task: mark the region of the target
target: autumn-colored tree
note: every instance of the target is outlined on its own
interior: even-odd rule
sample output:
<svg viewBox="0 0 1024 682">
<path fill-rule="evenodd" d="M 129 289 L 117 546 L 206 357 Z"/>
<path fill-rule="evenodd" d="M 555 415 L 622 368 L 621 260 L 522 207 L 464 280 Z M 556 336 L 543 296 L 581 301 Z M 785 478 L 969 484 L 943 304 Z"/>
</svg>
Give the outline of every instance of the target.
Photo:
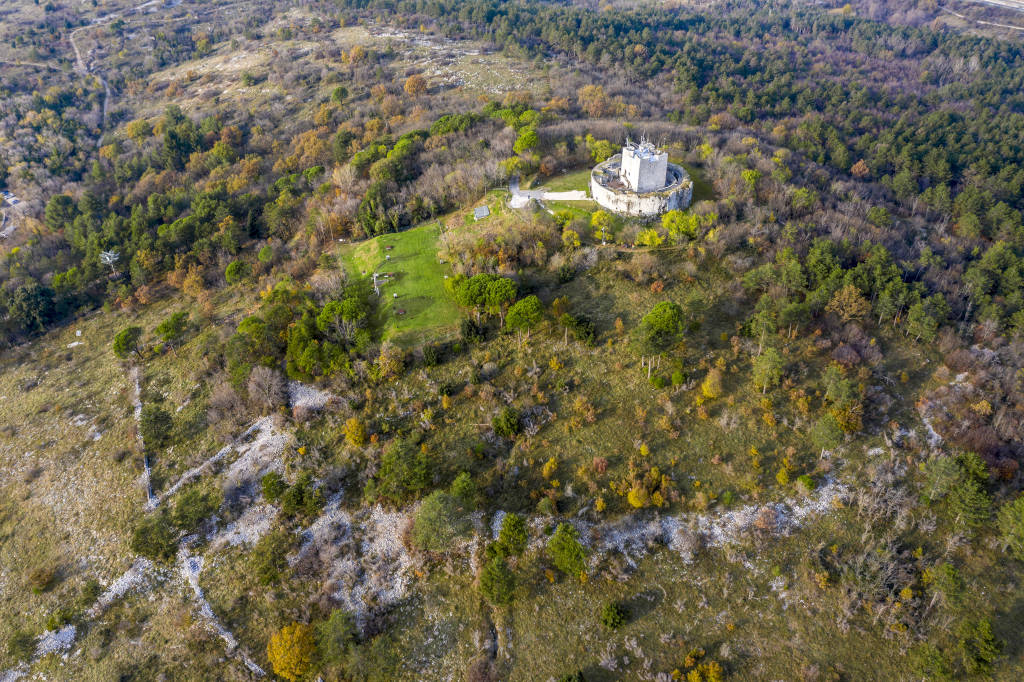
<svg viewBox="0 0 1024 682">
<path fill-rule="evenodd" d="M 561 296 L 554 299 L 551 304 L 551 313 L 555 318 L 559 318 L 569 310 L 569 301 L 567 296 Z"/>
<path fill-rule="evenodd" d="M 408 77 L 404 84 L 404 90 L 410 97 L 417 97 L 425 93 L 427 89 L 427 81 L 421 74 L 415 74 Z"/>
<path fill-rule="evenodd" d="M 563 97 L 553 97 L 542 107 L 542 111 L 550 111 L 565 112 L 569 110 L 569 102 L 567 98 Z"/>
<path fill-rule="evenodd" d="M 359 45 L 355 45 L 348 53 L 348 61 L 354 64 L 363 61 L 366 57 L 366 49 Z"/>
<path fill-rule="evenodd" d="M 152 126 L 147 119 L 136 119 L 127 124 L 125 130 L 128 136 L 139 145 L 154 132 Z"/>
<path fill-rule="evenodd" d="M 611 230 L 612 224 L 612 217 L 607 211 L 601 210 L 597 210 L 591 216 L 590 221 L 590 225 L 594 232 L 595 238 L 600 239 L 603 244 L 613 237 Z"/>
<path fill-rule="evenodd" d="M 704 398 L 709 399 L 715 399 L 721 396 L 723 390 L 722 385 L 722 371 L 716 368 L 712 368 L 708 373 L 701 385 L 701 391 Z"/>
<path fill-rule="evenodd" d="M 181 290 L 188 295 L 194 298 L 198 298 L 205 291 L 205 284 L 202 272 L 197 264 L 190 265 L 182 282 Z"/>
<path fill-rule="evenodd" d="M 404 353 L 399 347 L 386 341 L 382 346 L 376 364 L 379 369 L 381 379 L 391 378 L 400 374 L 404 367 Z"/>
<path fill-rule="evenodd" d="M 569 229 L 565 229 L 562 234 L 562 239 L 563 247 L 565 250 L 570 252 L 580 247 L 581 243 L 579 235 L 575 230 Z"/>
<path fill-rule="evenodd" d="M 844 322 L 861 319 L 869 313 L 871 308 L 870 303 L 860 292 L 855 285 L 848 284 L 837 291 L 826 306 L 826 311 L 837 315 Z"/>
<path fill-rule="evenodd" d="M 585 142 L 592 159 L 596 163 L 600 163 L 606 160 L 616 153 L 618 149 L 615 144 L 608 140 L 604 139 L 596 139 L 589 133 L 585 138 Z"/>
<path fill-rule="evenodd" d="M 653 248 L 663 245 L 664 239 L 655 228 L 648 228 L 643 230 L 642 230 L 637 234 L 636 243 L 639 246 L 643 246 Z"/>
<path fill-rule="evenodd" d="M 308 672 L 311 666 L 315 647 L 314 637 L 312 628 L 308 625 L 296 622 L 283 628 L 272 636 L 267 647 L 267 656 L 272 666 L 274 673 L 292 682 L 296 681 Z"/>
<path fill-rule="evenodd" d="M 580 108 L 589 116 L 598 118 L 609 114 L 611 109 L 611 103 L 602 85 L 595 85 L 591 84 L 583 87 L 578 91 L 577 96 Z"/>
<path fill-rule="evenodd" d="M 346 422 L 343 429 L 346 441 L 350 445 L 354 447 L 363 447 L 366 443 L 367 437 L 365 424 L 358 417 L 350 417 Z"/>
</svg>

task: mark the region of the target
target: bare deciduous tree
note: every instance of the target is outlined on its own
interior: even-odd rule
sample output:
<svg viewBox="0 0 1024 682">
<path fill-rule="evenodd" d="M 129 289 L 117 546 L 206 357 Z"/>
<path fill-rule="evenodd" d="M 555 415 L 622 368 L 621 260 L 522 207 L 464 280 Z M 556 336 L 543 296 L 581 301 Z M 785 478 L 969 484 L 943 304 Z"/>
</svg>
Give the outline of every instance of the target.
<svg viewBox="0 0 1024 682">
<path fill-rule="evenodd" d="M 247 386 L 250 399 L 255 405 L 265 413 L 272 412 L 285 401 L 285 383 L 282 374 L 277 370 L 263 366 L 257 366 L 251 371 Z"/>
</svg>

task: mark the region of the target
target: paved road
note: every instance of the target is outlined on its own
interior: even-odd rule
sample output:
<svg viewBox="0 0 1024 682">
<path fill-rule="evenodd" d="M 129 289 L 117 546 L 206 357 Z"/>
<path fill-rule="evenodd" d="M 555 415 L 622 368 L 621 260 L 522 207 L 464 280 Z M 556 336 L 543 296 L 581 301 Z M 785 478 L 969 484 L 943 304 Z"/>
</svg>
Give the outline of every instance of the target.
<svg viewBox="0 0 1024 682">
<path fill-rule="evenodd" d="M 973 19 L 957 12 L 948 9 L 944 7 L 937 8 L 949 14 L 953 15 L 966 21 L 971 21 L 977 24 L 1015 30 L 1024 32 L 1024 27 Z M 1019 11 L 1024 11 L 1024 1 L 1020 0 L 1008 0 L 1005 2 L 1002 0 L 967 0 L 979 4 L 986 4 Z"/>
<path fill-rule="evenodd" d="M 520 190 L 519 175 L 513 175 L 510 182 L 509 189 L 512 196 L 510 200 L 510 205 L 514 208 L 524 208 L 533 200 L 539 201 L 543 199 L 544 190 Z"/>
<path fill-rule="evenodd" d="M 545 189 L 525 190 L 520 189 L 518 175 L 514 175 L 510 180 L 509 191 L 512 196 L 508 204 L 514 208 L 523 208 L 529 205 L 532 200 L 536 200 L 543 205 L 543 200 L 558 201 L 578 201 L 589 200 L 587 193 L 580 190 L 557 192 L 550 192 Z"/>
</svg>

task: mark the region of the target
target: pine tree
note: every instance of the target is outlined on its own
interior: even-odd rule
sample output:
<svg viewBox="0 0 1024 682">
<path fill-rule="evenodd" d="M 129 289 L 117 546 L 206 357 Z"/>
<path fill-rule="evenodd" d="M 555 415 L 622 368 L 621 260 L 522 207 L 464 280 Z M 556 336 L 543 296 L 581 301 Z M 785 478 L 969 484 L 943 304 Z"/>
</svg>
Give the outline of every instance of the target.
<svg viewBox="0 0 1024 682">
<path fill-rule="evenodd" d="M 1004 547 L 1014 556 L 1018 559 L 1024 561 L 1024 495 L 1003 505 L 999 511 L 997 518 L 998 526 Z"/>
<path fill-rule="evenodd" d="M 586 567 L 586 552 L 578 540 L 578 533 L 574 527 L 566 523 L 561 523 L 549 540 L 547 547 L 552 560 L 557 568 L 568 575 L 583 577 Z"/>
<path fill-rule="evenodd" d="M 492 558 L 486 563 L 481 571 L 480 580 L 480 588 L 483 595 L 489 602 L 495 605 L 506 605 L 511 603 L 514 597 L 515 579 L 504 558 L 497 556 Z"/>
<path fill-rule="evenodd" d="M 990 518 L 990 498 L 975 478 L 967 478 L 953 489 L 949 497 L 950 510 L 954 517 L 954 522 L 959 526 L 967 530 L 972 530 L 983 525 Z"/>
</svg>

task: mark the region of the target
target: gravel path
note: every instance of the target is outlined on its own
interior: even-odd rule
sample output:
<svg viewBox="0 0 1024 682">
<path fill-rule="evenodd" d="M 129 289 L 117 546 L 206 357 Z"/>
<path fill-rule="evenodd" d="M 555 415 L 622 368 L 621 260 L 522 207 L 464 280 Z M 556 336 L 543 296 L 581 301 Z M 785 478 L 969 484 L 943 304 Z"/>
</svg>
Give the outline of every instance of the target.
<svg viewBox="0 0 1024 682">
<path fill-rule="evenodd" d="M 134 412 L 134 418 L 136 423 L 137 445 L 143 454 L 144 468 L 142 476 L 142 480 L 147 496 L 146 509 L 154 509 L 158 503 L 152 492 L 151 477 L 151 469 L 142 435 L 141 424 L 142 403 L 141 399 L 140 370 L 138 366 L 133 366 L 130 371 L 130 375 L 134 388 L 133 400 Z"/>
</svg>

